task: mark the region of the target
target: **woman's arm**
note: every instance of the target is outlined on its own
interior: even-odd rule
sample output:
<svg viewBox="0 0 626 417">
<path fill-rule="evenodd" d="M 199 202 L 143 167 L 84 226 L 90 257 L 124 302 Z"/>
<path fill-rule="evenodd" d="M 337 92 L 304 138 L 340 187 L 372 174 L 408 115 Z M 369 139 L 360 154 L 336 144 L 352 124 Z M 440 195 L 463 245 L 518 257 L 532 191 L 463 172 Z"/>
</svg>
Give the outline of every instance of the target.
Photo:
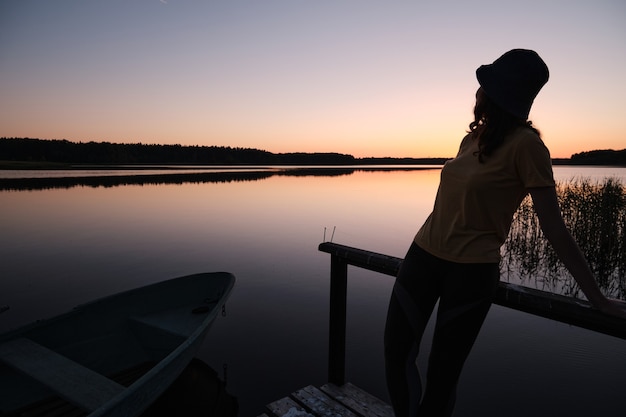
<svg viewBox="0 0 626 417">
<path fill-rule="evenodd" d="M 533 201 L 534 208 L 544 234 L 554 249 L 557 255 L 572 275 L 587 298 L 596 308 L 605 313 L 626 318 L 626 310 L 622 309 L 618 303 L 608 299 L 601 293 L 589 266 L 579 247 L 568 230 L 563 220 L 554 187 L 541 187 L 539 188 L 530 188 L 529 191 Z"/>
</svg>

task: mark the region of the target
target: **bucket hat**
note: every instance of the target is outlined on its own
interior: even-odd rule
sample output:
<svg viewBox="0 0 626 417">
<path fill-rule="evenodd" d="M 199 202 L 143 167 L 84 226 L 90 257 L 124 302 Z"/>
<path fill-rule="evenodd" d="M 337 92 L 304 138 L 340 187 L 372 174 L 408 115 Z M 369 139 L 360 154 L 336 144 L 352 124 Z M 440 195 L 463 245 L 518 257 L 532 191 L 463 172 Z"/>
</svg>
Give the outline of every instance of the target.
<svg viewBox="0 0 626 417">
<path fill-rule="evenodd" d="M 514 49 L 507 52 L 490 64 L 480 66 L 476 71 L 476 76 L 485 94 L 499 106 L 516 117 L 526 120 L 533 102 L 538 93 L 548 80 L 550 71 L 545 63 L 535 51 L 524 49 Z"/>
</svg>

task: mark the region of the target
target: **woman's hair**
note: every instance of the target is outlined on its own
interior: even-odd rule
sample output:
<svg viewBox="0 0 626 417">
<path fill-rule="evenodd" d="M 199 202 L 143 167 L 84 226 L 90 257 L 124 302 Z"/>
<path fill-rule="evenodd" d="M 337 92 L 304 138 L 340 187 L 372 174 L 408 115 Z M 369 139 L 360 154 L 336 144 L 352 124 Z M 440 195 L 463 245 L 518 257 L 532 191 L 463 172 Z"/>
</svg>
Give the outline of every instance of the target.
<svg viewBox="0 0 626 417">
<path fill-rule="evenodd" d="M 506 136 L 513 130 L 518 127 L 526 127 L 530 129 L 540 136 L 540 132 L 532 126 L 532 122 L 518 118 L 507 112 L 493 102 L 484 92 L 481 87 L 476 94 L 476 103 L 474 109 L 474 120 L 469 125 L 469 133 L 473 134 L 473 139 L 478 141 L 478 149 L 477 153 L 479 162 L 483 163 L 486 157 L 490 156 L 503 142 Z"/>
</svg>

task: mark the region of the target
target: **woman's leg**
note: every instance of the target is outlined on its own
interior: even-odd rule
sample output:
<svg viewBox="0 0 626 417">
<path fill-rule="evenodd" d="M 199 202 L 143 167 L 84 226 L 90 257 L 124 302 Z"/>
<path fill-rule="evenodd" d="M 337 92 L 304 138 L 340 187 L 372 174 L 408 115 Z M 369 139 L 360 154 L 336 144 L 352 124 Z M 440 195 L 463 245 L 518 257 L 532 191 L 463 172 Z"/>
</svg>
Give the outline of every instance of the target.
<svg viewBox="0 0 626 417">
<path fill-rule="evenodd" d="M 396 280 L 390 302 L 385 330 L 385 358 L 387 383 L 391 401 L 396 417 L 415 417 L 422 393 L 421 382 L 416 364 L 416 360 L 422 335 L 438 297 L 436 280 L 431 279 L 437 268 L 433 268 L 431 263 L 432 257 L 427 254 L 413 243 L 405 258 Z"/>
<path fill-rule="evenodd" d="M 423 400 L 418 413 L 419 417 L 450 416 L 453 410 L 456 392 L 456 386 L 462 369 L 492 303 L 499 279 L 498 264 L 457 264 L 450 268 L 443 282 L 442 291 L 440 298 L 427 375 L 427 385 Z"/>
</svg>

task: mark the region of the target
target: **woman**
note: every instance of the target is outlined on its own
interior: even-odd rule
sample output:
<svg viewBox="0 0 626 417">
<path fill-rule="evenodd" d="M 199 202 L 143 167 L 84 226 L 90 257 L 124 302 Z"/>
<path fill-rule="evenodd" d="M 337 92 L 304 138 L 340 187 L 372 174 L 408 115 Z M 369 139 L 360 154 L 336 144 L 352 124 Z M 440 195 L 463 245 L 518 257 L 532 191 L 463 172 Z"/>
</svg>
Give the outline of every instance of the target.
<svg viewBox="0 0 626 417">
<path fill-rule="evenodd" d="M 396 417 L 451 416 L 454 405 L 456 385 L 464 363 L 472 347 L 492 302 L 499 280 L 500 248 L 507 236 L 514 213 L 524 197 L 530 194 L 544 233 L 589 300 L 601 311 L 626 318 L 626 312 L 601 293 L 583 256 L 565 226 L 558 206 L 549 152 L 540 138 L 540 134 L 527 119 L 533 100 L 549 78 L 548 67 L 535 51 L 516 49 L 506 53 L 491 64 L 482 66 L 475 71 L 481 88 L 477 90 L 474 118 L 455 158 L 444 165 L 433 211 L 415 237 L 398 274 L 390 302 L 385 331 L 385 352 L 387 384 Z M 424 393 L 415 362 L 424 329 L 438 300 L 439 304 Z"/>
</svg>

